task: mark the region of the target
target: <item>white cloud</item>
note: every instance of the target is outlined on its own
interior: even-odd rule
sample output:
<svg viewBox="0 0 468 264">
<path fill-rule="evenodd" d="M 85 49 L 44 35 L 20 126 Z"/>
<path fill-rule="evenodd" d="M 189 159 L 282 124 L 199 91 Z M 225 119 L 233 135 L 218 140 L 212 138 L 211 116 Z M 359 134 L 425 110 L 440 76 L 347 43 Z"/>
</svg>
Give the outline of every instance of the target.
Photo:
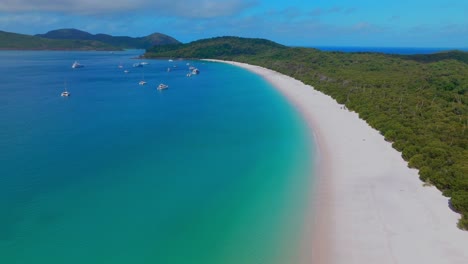
<svg viewBox="0 0 468 264">
<path fill-rule="evenodd" d="M 5 12 L 9 13 L 16 12 L 56 12 L 68 14 L 89 15 L 97 15 L 132 12 L 136 11 L 154 14 L 160 16 L 175 16 L 193 18 L 207 18 L 234 15 L 256 4 L 257 0 L 242 1 L 244 0 L 226 0 L 222 1 L 204 0 L 191 1 L 161 0 L 157 1 L 151 0 L 58 0 L 2 0 L 0 3 L 0 12 Z"/>
</svg>

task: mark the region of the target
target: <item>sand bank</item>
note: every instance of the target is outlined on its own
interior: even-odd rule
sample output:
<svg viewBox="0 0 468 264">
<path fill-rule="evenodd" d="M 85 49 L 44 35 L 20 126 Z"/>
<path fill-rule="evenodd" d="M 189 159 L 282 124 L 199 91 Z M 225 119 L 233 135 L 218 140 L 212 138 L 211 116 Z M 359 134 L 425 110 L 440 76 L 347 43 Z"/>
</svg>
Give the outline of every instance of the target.
<svg viewBox="0 0 468 264">
<path fill-rule="evenodd" d="M 266 79 L 292 102 L 299 110 L 312 129 L 310 137 L 315 137 L 319 153 L 319 168 L 318 187 L 314 191 L 311 211 L 313 213 L 306 223 L 304 244 L 301 263 L 328 264 L 384 264 L 388 263 L 411 264 L 423 263 L 428 264 L 468 264 L 468 232 L 459 230 L 455 225 L 461 216 L 448 208 L 448 200 L 434 187 L 424 187 L 418 176 L 417 170 L 409 169 L 399 153 L 375 130 L 353 112 L 346 110 L 332 98 L 295 79 L 261 67 L 233 62 L 225 62 L 250 70 Z"/>
</svg>

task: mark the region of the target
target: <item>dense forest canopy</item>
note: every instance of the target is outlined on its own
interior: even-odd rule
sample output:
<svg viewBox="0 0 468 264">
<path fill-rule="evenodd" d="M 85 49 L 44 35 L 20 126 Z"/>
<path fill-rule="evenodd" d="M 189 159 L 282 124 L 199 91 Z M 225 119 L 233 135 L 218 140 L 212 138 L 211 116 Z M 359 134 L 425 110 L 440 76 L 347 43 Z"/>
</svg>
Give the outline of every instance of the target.
<svg viewBox="0 0 468 264">
<path fill-rule="evenodd" d="M 426 55 L 391 55 L 375 53 L 358 53 L 324 52 L 308 48 L 289 48 L 267 40 L 230 37 L 221 37 L 183 44 L 155 47 L 148 50 L 144 56 L 154 58 L 207 58 L 237 61 L 262 66 L 296 78 L 331 96 L 351 110 L 356 112 L 383 135 L 412 167 L 419 169 L 420 178 L 427 184 L 433 184 L 442 191 L 444 195 L 451 197 L 449 205 L 463 216 L 459 223 L 460 228 L 468 229 L 468 94 L 468 52 L 452 51 Z"/>
</svg>

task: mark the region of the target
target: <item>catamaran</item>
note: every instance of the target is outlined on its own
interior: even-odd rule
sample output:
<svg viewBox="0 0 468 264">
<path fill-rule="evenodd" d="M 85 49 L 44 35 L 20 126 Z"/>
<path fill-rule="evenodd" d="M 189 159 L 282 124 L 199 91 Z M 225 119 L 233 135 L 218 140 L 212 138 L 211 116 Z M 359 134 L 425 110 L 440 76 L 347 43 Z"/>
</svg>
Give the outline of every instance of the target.
<svg viewBox="0 0 468 264">
<path fill-rule="evenodd" d="M 67 90 L 66 86 L 66 82 L 64 85 L 65 86 L 64 90 L 61 94 L 62 97 L 66 97 L 70 96 L 70 94 Z"/>
<path fill-rule="evenodd" d="M 169 86 L 165 84 L 162 83 L 158 85 L 160 86 L 157 87 L 157 90 L 163 90 L 168 88 Z"/>
</svg>

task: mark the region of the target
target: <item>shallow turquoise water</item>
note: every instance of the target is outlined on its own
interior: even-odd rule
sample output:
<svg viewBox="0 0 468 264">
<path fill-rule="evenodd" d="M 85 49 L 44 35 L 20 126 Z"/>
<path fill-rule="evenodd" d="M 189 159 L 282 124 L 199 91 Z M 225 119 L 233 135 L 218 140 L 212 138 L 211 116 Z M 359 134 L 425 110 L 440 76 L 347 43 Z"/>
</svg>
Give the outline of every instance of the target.
<svg viewBox="0 0 468 264">
<path fill-rule="evenodd" d="M 7 263 L 256 263 L 294 263 L 301 238 L 301 227 L 311 185 L 312 151 L 305 127 L 294 108 L 277 92 L 258 76 L 230 65 L 195 61 L 150 61 L 144 68 L 131 68 L 139 51 L 116 52 L 23 52 L 9 51 L 0 53 L 0 154 L 0 263 Z M 202 74 L 188 78 L 186 63 L 195 64 Z M 59 97 L 66 84 L 71 94 L 70 98 Z M 161 92 L 155 88 L 161 81 L 171 87 Z M 70 69 L 76 59 L 86 66 L 80 69 Z M 117 67 L 120 62 L 132 72 L 126 74 Z M 137 85 L 141 77 L 149 83 L 145 86 Z"/>
</svg>

